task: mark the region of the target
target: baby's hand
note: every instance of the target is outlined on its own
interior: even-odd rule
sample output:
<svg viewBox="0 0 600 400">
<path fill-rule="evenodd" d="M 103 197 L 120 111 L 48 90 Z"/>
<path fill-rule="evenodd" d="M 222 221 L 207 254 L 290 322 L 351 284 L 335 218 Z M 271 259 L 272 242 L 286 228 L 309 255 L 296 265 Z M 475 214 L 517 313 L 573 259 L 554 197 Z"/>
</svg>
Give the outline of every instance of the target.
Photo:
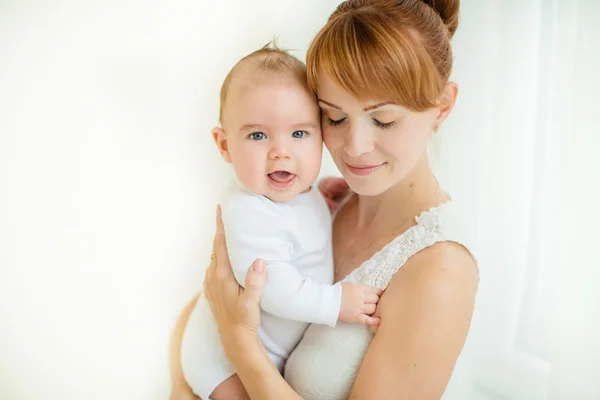
<svg viewBox="0 0 600 400">
<path fill-rule="evenodd" d="M 381 319 L 370 316 L 375 312 L 378 301 L 383 292 L 382 290 L 367 285 L 349 282 L 342 282 L 342 300 L 338 319 L 345 322 L 366 324 L 372 326 L 378 326 Z"/>
<path fill-rule="evenodd" d="M 342 201 L 347 197 L 350 192 L 349 186 L 343 178 L 333 177 L 329 177 L 322 180 L 319 185 L 319 189 L 323 195 L 332 213 L 336 211 Z"/>
</svg>

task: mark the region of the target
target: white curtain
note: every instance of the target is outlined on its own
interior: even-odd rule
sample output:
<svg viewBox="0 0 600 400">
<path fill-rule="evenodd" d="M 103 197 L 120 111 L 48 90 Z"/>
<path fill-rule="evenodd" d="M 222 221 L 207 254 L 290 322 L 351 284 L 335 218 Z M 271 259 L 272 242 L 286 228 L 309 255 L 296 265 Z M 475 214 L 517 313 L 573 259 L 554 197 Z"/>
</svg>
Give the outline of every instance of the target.
<svg viewBox="0 0 600 400">
<path fill-rule="evenodd" d="M 277 1 L 123 1 L 116 4 L 75 1 L 43 3 L 0 2 L 0 344 L 0 399 L 165 399 L 169 391 L 167 348 L 170 332 L 180 309 L 200 288 L 213 233 L 214 205 L 231 172 L 218 156 L 210 137 L 210 128 L 217 123 L 219 84 L 235 61 L 279 34 L 279 43 L 302 58 L 311 39 L 338 2 L 333 0 Z M 454 40 L 455 68 L 453 76 L 461 91 L 455 112 L 440 132 L 433 162 L 441 181 L 459 204 L 477 245 L 482 278 L 472 335 L 477 373 L 473 381 L 473 399 L 590 399 L 600 397 L 596 383 L 600 369 L 598 281 L 600 264 L 593 252 L 600 224 L 595 208 L 600 205 L 597 118 L 599 84 L 600 2 L 589 0 L 462 0 L 462 21 Z M 334 164 L 326 156 L 322 175 L 336 174 Z"/>
<path fill-rule="evenodd" d="M 470 200 L 464 214 L 474 218 L 481 265 L 481 283 L 478 307 L 473 329 L 476 346 L 476 374 L 473 384 L 474 398 L 549 399 L 600 399 L 599 373 L 600 359 L 600 312 L 596 283 L 600 275 L 600 262 L 593 252 L 599 220 L 600 190 L 600 161 L 595 157 L 600 141 L 594 133 L 600 89 L 600 30 L 597 23 L 600 17 L 600 2 L 589 1 L 539 0 L 529 2 L 505 1 L 463 2 L 461 27 L 455 39 L 456 55 L 455 79 L 462 86 L 462 97 L 444 140 L 439 171 L 452 188 Z"/>
</svg>

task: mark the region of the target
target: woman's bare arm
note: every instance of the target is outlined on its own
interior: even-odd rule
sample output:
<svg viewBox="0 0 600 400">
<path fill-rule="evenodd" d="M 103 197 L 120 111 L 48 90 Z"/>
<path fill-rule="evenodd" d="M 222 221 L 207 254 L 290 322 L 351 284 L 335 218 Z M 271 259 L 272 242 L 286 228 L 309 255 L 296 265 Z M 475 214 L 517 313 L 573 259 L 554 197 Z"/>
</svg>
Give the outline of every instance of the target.
<svg viewBox="0 0 600 400">
<path fill-rule="evenodd" d="M 229 351 L 235 353 L 235 355 L 229 353 L 229 358 L 245 388 L 251 399 L 272 400 L 302 400 L 302 398 L 292 389 L 272 363 L 265 350 L 261 342 L 257 338 L 241 337 L 236 346 L 229 346 Z"/>
<path fill-rule="evenodd" d="M 199 295 L 193 298 L 185 307 L 177 321 L 172 334 L 169 350 L 170 368 L 172 387 L 170 400 L 200 400 L 200 398 L 194 394 L 184 378 L 180 359 L 181 349 L 181 345 L 186 324 L 199 296 Z"/>
<path fill-rule="evenodd" d="M 454 243 L 445 242 L 437 244 L 413 256 L 394 277 L 379 303 L 381 324 L 365 355 L 351 394 L 351 400 L 363 400 L 377 398 L 389 398 L 419 400 L 440 400 L 451 376 L 458 357 L 464 345 L 471 321 L 478 281 L 475 261 L 463 247 Z"/>
<path fill-rule="evenodd" d="M 477 270 L 474 260 L 462 246 L 452 243 L 441 243 L 421 252 L 410 259 L 396 275 L 381 300 L 379 312 L 382 322 L 365 356 L 351 394 L 351 400 L 366 400 L 376 398 L 392 398 L 416 400 L 440 399 L 451 376 L 455 364 L 464 344 L 470 324 L 477 287 Z M 237 346 L 229 345 L 230 358 L 252 399 L 300 399 L 272 365 L 259 339 L 246 337 L 246 341 L 238 341 Z"/>
</svg>

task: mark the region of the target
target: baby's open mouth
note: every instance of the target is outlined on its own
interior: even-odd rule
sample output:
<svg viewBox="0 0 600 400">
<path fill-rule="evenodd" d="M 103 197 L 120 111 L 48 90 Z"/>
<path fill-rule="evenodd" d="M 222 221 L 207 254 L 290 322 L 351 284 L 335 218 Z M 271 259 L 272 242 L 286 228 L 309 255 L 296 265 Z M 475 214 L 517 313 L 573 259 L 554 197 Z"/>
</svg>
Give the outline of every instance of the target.
<svg viewBox="0 0 600 400">
<path fill-rule="evenodd" d="M 274 188 L 279 189 L 286 189 L 291 187 L 294 183 L 296 179 L 296 175 L 289 172 L 281 170 L 282 171 L 275 171 L 269 174 L 268 175 L 270 183 Z"/>
<path fill-rule="evenodd" d="M 295 175 L 287 171 L 276 171 L 267 175 L 273 180 L 280 183 L 286 183 L 293 179 Z"/>
</svg>

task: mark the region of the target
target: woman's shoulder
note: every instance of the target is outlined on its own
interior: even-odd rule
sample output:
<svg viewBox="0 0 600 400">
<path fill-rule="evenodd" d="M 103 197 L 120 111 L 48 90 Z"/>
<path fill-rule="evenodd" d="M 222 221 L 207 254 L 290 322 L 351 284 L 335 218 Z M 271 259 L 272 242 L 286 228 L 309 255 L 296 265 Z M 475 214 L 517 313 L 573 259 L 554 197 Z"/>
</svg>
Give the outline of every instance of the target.
<svg viewBox="0 0 600 400">
<path fill-rule="evenodd" d="M 417 224 L 408 234 L 413 236 L 413 240 L 421 243 L 416 250 L 406 261 L 397 275 L 399 279 L 413 279 L 434 284 L 444 284 L 447 277 L 449 282 L 455 279 L 468 285 L 472 283 L 477 287 L 478 277 L 478 270 L 477 261 L 473 253 L 473 243 L 465 228 L 465 223 L 454 201 L 448 201 L 424 212 L 416 218 Z"/>
<path fill-rule="evenodd" d="M 444 364 L 451 370 L 465 345 L 475 305 L 478 282 L 475 262 L 468 251 L 457 243 L 451 242 L 440 242 L 416 254 L 395 275 L 380 300 L 378 307 L 381 324 L 380 330 L 385 326 L 381 341 L 387 352 L 397 350 L 399 355 L 411 352 L 422 361 L 435 353 L 435 359 L 428 359 L 432 370 Z M 404 340 L 396 340 L 400 335 Z"/>
<path fill-rule="evenodd" d="M 467 300 L 474 297 L 477 291 L 479 278 L 477 264 L 469 250 L 459 243 L 450 241 L 441 241 L 420 251 L 407 260 L 401 269 L 393 276 L 387 289 L 389 297 L 413 301 L 417 298 L 422 298 L 433 304 L 442 304 L 446 302 L 455 302 L 460 299 Z"/>
<path fill-rule="evenodd" d="M 451 202 L 444 202 L 437 206 L 426 210 L 416 217 L 416 224 L 399 235 L 375 254 L 353 273 L 353 278 L 359 282 L 382 288 L 386 288 L 398 275 L 403 276 L 407 273 L 399 273 L 406 269 L 411 269 L 415 266 L 426 265 L 428 269 L 437 266 L 441 268 L 452 269 L 451 265 L 460 264 L 472 264 L 477 270 L 475 257 L 472 252 L 472 241 L 461 227 L 460 218 L 456 217 Z"/>
<path fill-rule="evenodd" d="M 418 252 L 408 259 L 402 269 L 407 275 L 424 276 L 451 275 L 462 276 L 466 278 L 472 277 L 477 279 L 478 271 L 477 264 L 471 252 L 461 243 L 449 240 L 438 242 Z"/>
</svg>

